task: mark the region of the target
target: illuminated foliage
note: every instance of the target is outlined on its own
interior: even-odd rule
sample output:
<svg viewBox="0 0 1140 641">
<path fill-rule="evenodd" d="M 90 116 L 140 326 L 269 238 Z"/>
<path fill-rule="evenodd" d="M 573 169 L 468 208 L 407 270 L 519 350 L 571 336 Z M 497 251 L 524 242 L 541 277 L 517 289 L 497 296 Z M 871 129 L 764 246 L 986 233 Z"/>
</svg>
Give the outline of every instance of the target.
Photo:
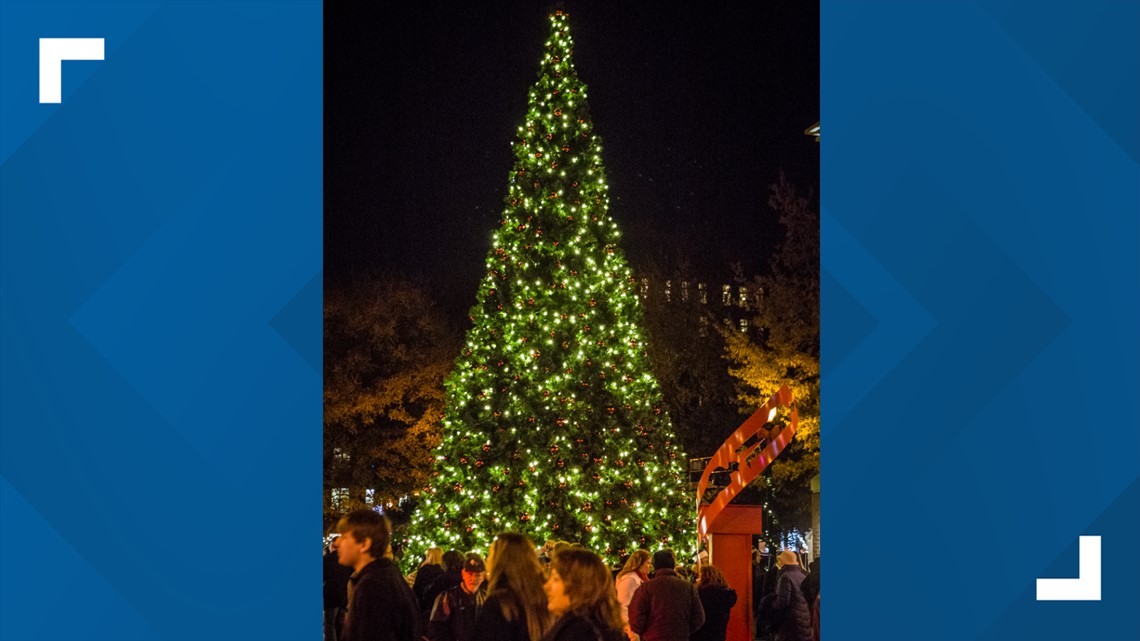
<svg viewBox="0 0 1140 641">
<path fill-rule="evenodd" d="M 433 450 L 439 443 L 444 399 L 443 381 L 458 350 L 459 336 L 445 325 L 424 288 L 392 276 L 378 276 L 347 288 L 328 288 L 324 295 L 324 475 L 326 520 L 334 521 L 345 511 L 366 506 L 367 490 L 375 490 L 371 500 L 378 505 L 394 504 L 426 483 L 434 465 Z M 330 497 L 334 488 L 346 488 L 350 493 L 334 506 Z"/>
<path fill-rule="evenodd" d="M 484 549 L 499 531 L 525 531 L 536 540 L 551 538 L 578 541 L 609 555 L 640 547 L 686 542 L 691 536 L 692 507 L 683 479 L 685 457 L 674 436 L 658 385 L 649 368 L 634 277 L 620 249 L 618 227 L 608 213 L 609 199 L 599 137 L 595 134 L 586 103 L 586 88 L 575 72 L 567 15 L 555 12 L 536 84 L 530 90 L 527 114 L 513 146 L 515 157 L 500 227 L 495 231 L 466 344 L 448 379 L 443 441 L 437 452 L 437 467 L 428 487 L 423 488 L 407 534 L 408 551 L 416 555 L 430 543 L 461 549 Z"/>
<path fill-rule="evenodd" d="M 769 509 L 782 523 L 769 523 L 777 529 L 797 528 L 804 530 L 810 527 L 810 479 L 819 472 L 820 428 L 820 344 L 819 321 L 820 295 L 819 211 L 817 198 L 798 195 L 782 173 L 778 182 L 771 187 L 769 206 L 778 213 L 787 233 L 771 261 L 769 274 L 750 283 L 750 287 L 759 287 L 765 292 L 763 305 L 754 323 L 762 330 L 756 341 L 739 332 L 721 330 L 726 342 L 725 356 L 731 363 L 729 372 L 737 380 L 739 397 L 744 407 L 756 408 L 782 385 L 788 385 L 795 396 L 800 418 L 799 428 L 791 446 L 772 463 L 759 481 L 767 490 Z"/>
</svg>

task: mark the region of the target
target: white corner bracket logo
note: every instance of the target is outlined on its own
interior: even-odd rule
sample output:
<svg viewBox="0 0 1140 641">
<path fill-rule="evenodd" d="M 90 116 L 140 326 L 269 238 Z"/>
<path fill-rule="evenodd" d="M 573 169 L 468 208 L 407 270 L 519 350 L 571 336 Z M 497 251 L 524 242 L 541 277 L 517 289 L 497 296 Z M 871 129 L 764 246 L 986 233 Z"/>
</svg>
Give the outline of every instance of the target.
<svg viewBox="0 0 1140 641">
<path fill-rule="evenodd" d="M 1047 579 L 1037 578 L 1036 583 L 1036 601 L 1101 601 L 1101 536 L 1079 536 L 1079 574 L 1077 578 L 1055 579 Z"/>
<path fill-rule="evenodd" d="M 100 61 L 104 60 L 104 38 L 39 38 L 39 103 L 44 104 L 61 104 L 62 84 L 62 60 L 91 60 Z"/>
</svg>

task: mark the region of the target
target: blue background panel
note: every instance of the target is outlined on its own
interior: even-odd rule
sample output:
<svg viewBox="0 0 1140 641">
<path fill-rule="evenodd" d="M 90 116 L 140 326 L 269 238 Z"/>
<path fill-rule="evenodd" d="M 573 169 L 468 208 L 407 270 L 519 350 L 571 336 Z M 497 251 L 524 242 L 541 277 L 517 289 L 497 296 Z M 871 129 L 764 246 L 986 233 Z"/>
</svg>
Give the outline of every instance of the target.
<svg viewBox="0 0 1140 641">
<path fill-rule="evenodd" d="M 321 395 L 322 15 L 320 2 L 1 2 L 0 7 L 0 212 L 0 258 L 2 269 L 2 423 L 0 451 L 0 569 L 0 639 L 317 639 L 320 634 Z M 38 104 L 38 41 L 42 37 L 105 37 L 104 61 L 63 62 L 62 104 Z"/>
<path fill-rule="evenodd" d="M 1140 166 L 1140 5 L 1134 2 L 825 2 L 822 6 L 822 171 L 823 518 L 827 526 L 827 607 L 822 610 L 825 639 L 1051 640 L 1140 639 L 1140 500 Z M 1094 602 L 1036 602 L 1035 578 L 1076 578 L 1079 535 L 1103 536 L 1103 600 Z"/>
</svg>

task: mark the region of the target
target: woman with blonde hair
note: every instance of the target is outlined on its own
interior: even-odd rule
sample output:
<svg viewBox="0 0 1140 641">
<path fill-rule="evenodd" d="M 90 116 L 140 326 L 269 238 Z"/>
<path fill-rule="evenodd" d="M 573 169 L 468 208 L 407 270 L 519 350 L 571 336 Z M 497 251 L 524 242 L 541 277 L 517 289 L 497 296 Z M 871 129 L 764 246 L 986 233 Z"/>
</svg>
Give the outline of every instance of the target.
<svg viewBox="0 0 1140 641">
<path fill-rule="evenodd" d="M 650 553 L 643 549 L 637 549 L 629 557 L 616 579 L 616 593 L 620 608 L 625 632 L 631 641 L 636 641 L 637 636 L 630 630 L 628 622 L 628 608 L 635 592 L 644 582 L 649 580 L 648 574 L 652 569 L 652 558 Z"/>
<path fill-rule="evenodd" d="M 558 552 L 552 561 L 550 576 L 544 587 L 550 612 L 558 619 L 542 641 L 621 641 L 623 626 L 612 575 L 598 555 L 588 550 L 572 548 Z"/>
<path fill-rule="evenodd" d="M 471 638 L 475 640 L 514 641 L 539 641 L 551 626 L 552 618 L 547 607 L 547 599 L 542 587 L 544 577 L 534 544 L 524 535 L 510 532 L 500 534 L 488 551 L 486 562 L 489 571 L 488 594 L 478 618 Z"/>
<path fill-rule="evenodd" d="M 423 594 L 427 587 L 444 573 L 443 561 L 442 560 L 443 552 L 441 548 L 437 547 L 430 547 L 425 554 L 425 558 L 414 574 L 414 581 L 411 587 L 418 603 L 422 600 Z"/>
</svg>

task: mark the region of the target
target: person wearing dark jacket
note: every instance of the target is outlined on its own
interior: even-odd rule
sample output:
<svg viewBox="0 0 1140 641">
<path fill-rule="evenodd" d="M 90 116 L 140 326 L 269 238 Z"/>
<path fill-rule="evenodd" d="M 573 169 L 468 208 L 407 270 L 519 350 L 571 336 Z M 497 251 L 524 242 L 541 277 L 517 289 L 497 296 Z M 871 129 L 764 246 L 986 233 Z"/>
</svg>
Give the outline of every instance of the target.
<svg viewBox="0 0 1140 641">
<path fill-rule="evenodd" d="M 486 597 L 484 582 L 486 574 L 485 564 L 480 556 L 472 553 L 467 555 L 461 572 L 462 580 L 459 585 L 444 592 L 437 597 L 427 625 L 427 638 L 431 641 L 471 641 L 475 624 Z"/>
<path fill-rule="evenodd" d="M 347 605 L 347 588 L 349 579 L 353 573 L 353 569 L 339 564 L 337 549 L 338 536 L 332 540 L 323 559 L 323 591 L 324 613 L 324 641 L 338 641 L 342 628 L 345 609 Z"/>
<path fill-rule="evenodd" d="M 777 561 L 780 571 L 772 607 L 776 612 L 779 622 L 775 628 L 774 641 L 811 641 L 812 636 L 810 612 L 800 586 L 805 578 L 794 551 L 786 550 L 778 554 Z"/>
<path fill-rule="evenodd" d="M 550 575 L 543 587 L 548 603 L 548 611 L 558 619 L 541 641 L 624 641 L 623 624 L 611 574 L 599 556 L 586 549 L 570 548 L 556 553 L 550 565 Z"/>
<path fill-rule="evenodd" d="M 430 614 L 438 595 L 459 585 L 463 581 L 462 570 L 465 559 L 463 554 L 455 550 L 451 550 L 442 555 L 444 572 L 429 585 L 425 587 L 419 602 L 421 612 L 425 621 L 429 618 Z"/>
<path fill-rule="evenodd" d="M 412 588 L 418 603 L 422 604 L 425 590 L 445 572 L 442 559 L 443 551 L 437 547 L 431 547 L 425 554 L 425 559 L 416 572 Z M 421 611 L 427 608 L 421 607 Z"/>
<path fill-rule="evenodd" d="M 705 613 L 705 623 L 691 635 L 690 641 L 725 641 L 727 628 L 731 609 L 737 603 L 737 593 L 728 584 L 721 571 L 713 565 L 702 565 L 699 572 L 697 586 L 697 592 Z"/>
<path fill-rule="evenodd" d="M 802 590 L 806 602 L 813 610 L 816 597 L 820 589 L 820 561 L 817 557 L 809 564 L 809 572 L 804 579 L 801 585 Z"/>
<path fill-rule="evenodd" d="M 473 640 L 487 639 L 495 641 L 540 641 L 553 622 L 543 588 L 544 574 L 534 546 L 527 536 L 517 533 L 506 532 L 499 535 L 488 551 L 487 563 L 489 567 L 488 596 L 476 622 Z"/>
<path fill-rule="evenodd" d="M 391 525 L 386 517 L 371 510 L 358 510 L 345 515 L 338 524 L 337 529 L 341 536 L 338 541 L 337 550 L 339 563 L 354 570 L 349 580 L 348 605 L 340 641 L 418 641 L 420 634 L 414 597 L 399 568 L 389 559 L 384 557 L 391 539 Z"/>
<path fill-rule="evenodd" d="M 631 629 L 645 641 L 688 641 L 690 635 L 704 625 L 705 615 L 700 599 L 692 585 L 675 575 L 675 558 L 671 550 L 659 550 L 653 556 L 654 577 L 640 587 L 635 593 L 629 607 L 629 624 Z"/>
</svg>

